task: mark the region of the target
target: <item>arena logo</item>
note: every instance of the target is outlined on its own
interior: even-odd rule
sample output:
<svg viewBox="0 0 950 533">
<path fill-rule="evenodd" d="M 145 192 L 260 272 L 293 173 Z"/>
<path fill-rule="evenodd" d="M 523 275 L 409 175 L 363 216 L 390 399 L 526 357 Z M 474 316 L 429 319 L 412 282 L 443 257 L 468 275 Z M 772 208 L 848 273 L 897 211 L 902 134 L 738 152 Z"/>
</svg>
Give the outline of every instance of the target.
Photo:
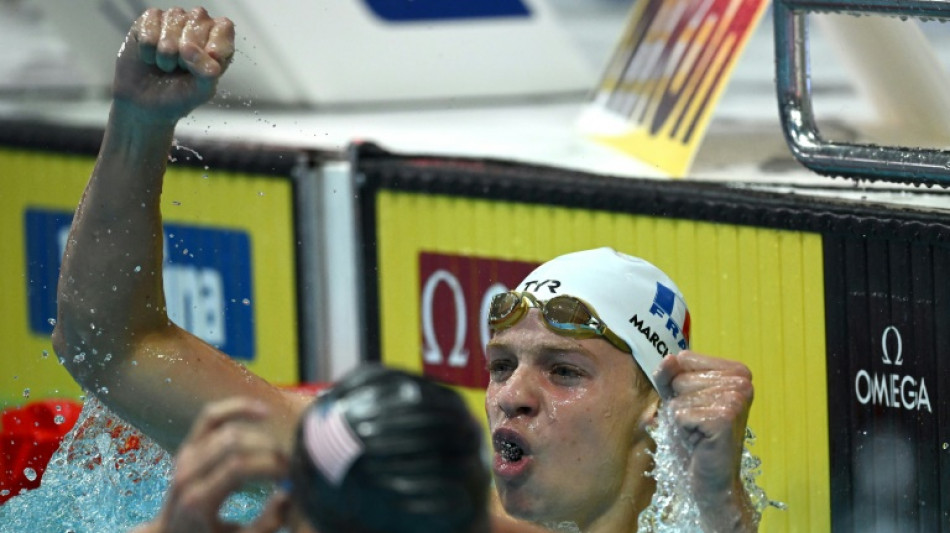
<svg viewBox="0 0 950 533">
<path fill-rule="evenodd" d="M 163 279 L 167 313 L 173 322 L 237 359 L 252 360 L 255 354 L 253 309 L 251 300 L 252 286 L 250 239 L 245 232 L 226 229 L 165 224 Z M 52 332 L 52 317 L 56 317 L 56 289 L 61 259 L 66 246 L 72 214 L 28 208 L 25 217 L 28 271 L 28 296 L 30 328 L 34 333 L 46 336 Z M 137 272 L 134 264 L 130 276 Z"/>
<path fill-rule="evenodd" d="M 854 385 L 856 398 L 863 405 L 878 405 L 898 409 L 933 412 L 924 378 L 917 379 L 913 376 L 901 374 L 897 372 L 872 372 L 862 369 L 856 373 Z M 889 326 L 882 332 L 881 343 L 883 364 L 892 367 L 899 367 L 903 365 L 903 341 L 899 330 L 894 326 Z M 889 339 L 893 339 L 894 351 L 891 353 Z"/>
</svg>

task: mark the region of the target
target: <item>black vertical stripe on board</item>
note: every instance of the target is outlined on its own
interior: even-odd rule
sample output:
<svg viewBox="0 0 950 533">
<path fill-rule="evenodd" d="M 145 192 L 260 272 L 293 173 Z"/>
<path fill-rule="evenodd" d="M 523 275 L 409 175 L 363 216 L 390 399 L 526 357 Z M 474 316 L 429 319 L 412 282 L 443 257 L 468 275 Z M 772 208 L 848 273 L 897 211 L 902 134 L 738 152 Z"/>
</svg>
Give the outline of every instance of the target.
<svg viewBox="0 0 950 533">
<path fill-rule="evenodd" d="M 918 357 L 914 359 L 917 374 L 923 376 L 940 376 L 937 371 L 937 359 L 938 353 L 935 348 L 936 317 L 941 315 L 935 304 L 934 268 L 934 258 L 933 247 L 922 244 L 914 243 L 909 249 L 910 270 L 913 274 L 910 280 L 912 297 L 911 316 L 912 327 L 911 335 Z M 914 424 L 918 432 L 917 438 L 920 445 L 914 450 L 915 468 L 917 472 L 939 472 L 939 446 L 936 424 L 925 424 L 925 414 L 918 412 Z M 923 524 L 939 524 L 939 478 L 932 476 L 920 476 L 915 497 L 918 502 L 919 526 L 915 531 L 924 532 Z M 938 449 L 938 454 L 925 453 L 926 448 Z M 931 394 L 937 395 L 940 389 L 934 384 Z"/>
<path fill-rule="evenodd" d="M 942 448 L 947 439 L 947 406 L 940 392 L 947 387 L 950 311 L 950 289 L 946 286 L 950 269 L 950 252 L 935 244 L 894 239 L 825 235 L 824 240 L 826 322 L 827 330 L 832 529 L 836 532 L 895 531 L 948 531 L 947 498 L 941 496 L 947 477 L 947 451 Z"/>
<path fill-rule="evenodd" d="M 381 362 L 381 317 L 380 308 L 377 215 L 377 199 L 380 189 L 374 186 L 367 186 L 367 177 L 360 167 L 360 157 L 371 157 L 382 150 L 371 143 L 353 144 L 348 150 L 356 182 L 357 206 L 357 237 L 359 245 L 358 256 L 360 276 L 362 283 L 360 298 L 363 303 L 365 312 L 362 317 L 362 361 Z"/>
<path fill-rule="evenodd" d="M 843 395 L 835 391 L 842 388 L 848 389 L 852 380 L 852 373 L 849 367 L 848 348 L 849 315 L 843 302 L 846 292 L 845 280 L 849 278 L 844 264 L 846 238 L 827 236 L 823 239 L 824 273 L 826 310 L 825 315 L 826 322 L 827 376 L 829 397 L 839 398 Z M 854 492 L 851 482 L 849 456 L 852 445 L 852 435 L 848 425 L 831 423 L 829 429 L 830 507 L 832 523 L 841 531 L 853 531 L 852 506 L 852 496 Z M 828 401 L 829 421 L 850 420 L 851 401 Z"/>
<path fill-rule="evenodd" d="M 950 533 L 950 393 L 948 389 L 950 385 L 950 324 L 946 319 L 950 314 L 950 249 L 943 247 L 934 247 L 933 255 L 934 303 L 935 329 L 934 333 L 935 373 L 941 380 L 935 387 L 933 403 L 937 411 L 937 422 L 936 426 L 937 440 L 935 444 L 939 451 L 939 457 L 936 481 L 938 499 L 940 531 L 944 533 Z"/>
</svg>

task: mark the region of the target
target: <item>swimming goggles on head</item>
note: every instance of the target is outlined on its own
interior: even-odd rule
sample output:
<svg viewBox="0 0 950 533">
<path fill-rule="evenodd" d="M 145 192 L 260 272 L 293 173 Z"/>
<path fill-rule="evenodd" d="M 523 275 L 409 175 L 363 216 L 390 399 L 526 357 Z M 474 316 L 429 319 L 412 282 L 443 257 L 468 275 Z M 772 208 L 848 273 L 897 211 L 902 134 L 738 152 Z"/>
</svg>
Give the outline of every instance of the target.
<svg viewBox="0 0 950 533">
<path fill-rule="evenodd" d="M 566 295 L 560 295 L 543 302 L 537 299 L 533 294 L 527 292 L 510 291 L 494 295 L 491 301 L 488 320 L 490 329 L 495 332 L 512 327 L 527 314 L 528 309 L 532 307 L 538 308 L 547 327 L 556 333 L 579 339 L 602 337 L 623 352 L 630 354 L 632 351 L 628 344 L 607 327 L 590 306 L 578 298 Z"/>
</svg>

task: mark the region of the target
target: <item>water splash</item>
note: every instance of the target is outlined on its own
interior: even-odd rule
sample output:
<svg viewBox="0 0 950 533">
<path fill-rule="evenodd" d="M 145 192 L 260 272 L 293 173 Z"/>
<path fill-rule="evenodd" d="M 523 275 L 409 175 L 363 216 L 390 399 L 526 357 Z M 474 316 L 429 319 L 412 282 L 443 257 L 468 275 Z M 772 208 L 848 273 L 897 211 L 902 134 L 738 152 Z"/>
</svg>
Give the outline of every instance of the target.
<svg viewBox="0 0 950 533">
<path fill-rule="evenodd" d="M 653 454 L 655 467 L 649 474 L 656 480 L 656 489 L 650 504 L 638 517 L 638 532 L 671 533 L 703 533 L 699 510 L 691 494 L 690 477 L 685 468 L 685 451 L 674 436 L 675 426 L 672 412 L 664 406 L 658 412 L 658 424 L 649 431 L 656 444 L 656 450 Z M 740 478 L 754 508 L 755 521 L 758 525 L 762 512 L 768 507 L 787 509 L 786 504 L 769 499 L 762 487 L 758 486 L 756 480 L 761 473 L 761 460 L 748 449 L 755 443 L 755 435 L 747 427 L 740 468 Z"/>
<path fill-rule="evenodd" d="M 656 488 L 649 506 L 642 511 L 638 519 L 638 531 L 643 532 L 668 533 L 702 533 L 698 508 L 691 494 L 689 476 L 684 467 L 684 451 L 674 437 L 675 426 L 672 412 L 664 405 L 659 411 L 657 425 L 649 430 L 657 449 L 652 455 L 654 460 L 654 469 L 648 474 L 656 480 Z"/>
<path fill-rule="evenodd" d="M 161 507 L 172 470 L 171 458 L 162 448 L 111 413 L 94 397 L 88 396 L 76 424 L 49 462 L 40 487 L 11 499 L 0 507 L 0 533 L 61 533 L 68 530 L 77 533 L 98 533 L 110 531 L 125 531 L 156 516 Z M 247 523 L 260 513 L 269 488 L 263 487 L 233 496 L 227 502 L 222 513 L 228 520 Z"/>
</svg>

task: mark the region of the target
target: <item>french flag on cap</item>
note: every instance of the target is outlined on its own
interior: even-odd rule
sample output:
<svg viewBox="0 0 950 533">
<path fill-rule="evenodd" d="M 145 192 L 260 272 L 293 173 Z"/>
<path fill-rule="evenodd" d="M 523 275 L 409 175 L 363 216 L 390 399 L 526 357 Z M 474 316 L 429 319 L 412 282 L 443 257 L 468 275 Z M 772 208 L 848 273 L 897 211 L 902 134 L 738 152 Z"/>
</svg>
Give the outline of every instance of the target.
<svg viewBox="0 0 950 533">
<path fill-rule="evenodd" d="M 684 300 L 677 292 L 658 281 L 656 291 L 650 311 L 654 316 L 667 318 L 665 327 L 673 336 L 680 349 L 688 349 L 690 340 L 690 315 Z"/>
</svg>

